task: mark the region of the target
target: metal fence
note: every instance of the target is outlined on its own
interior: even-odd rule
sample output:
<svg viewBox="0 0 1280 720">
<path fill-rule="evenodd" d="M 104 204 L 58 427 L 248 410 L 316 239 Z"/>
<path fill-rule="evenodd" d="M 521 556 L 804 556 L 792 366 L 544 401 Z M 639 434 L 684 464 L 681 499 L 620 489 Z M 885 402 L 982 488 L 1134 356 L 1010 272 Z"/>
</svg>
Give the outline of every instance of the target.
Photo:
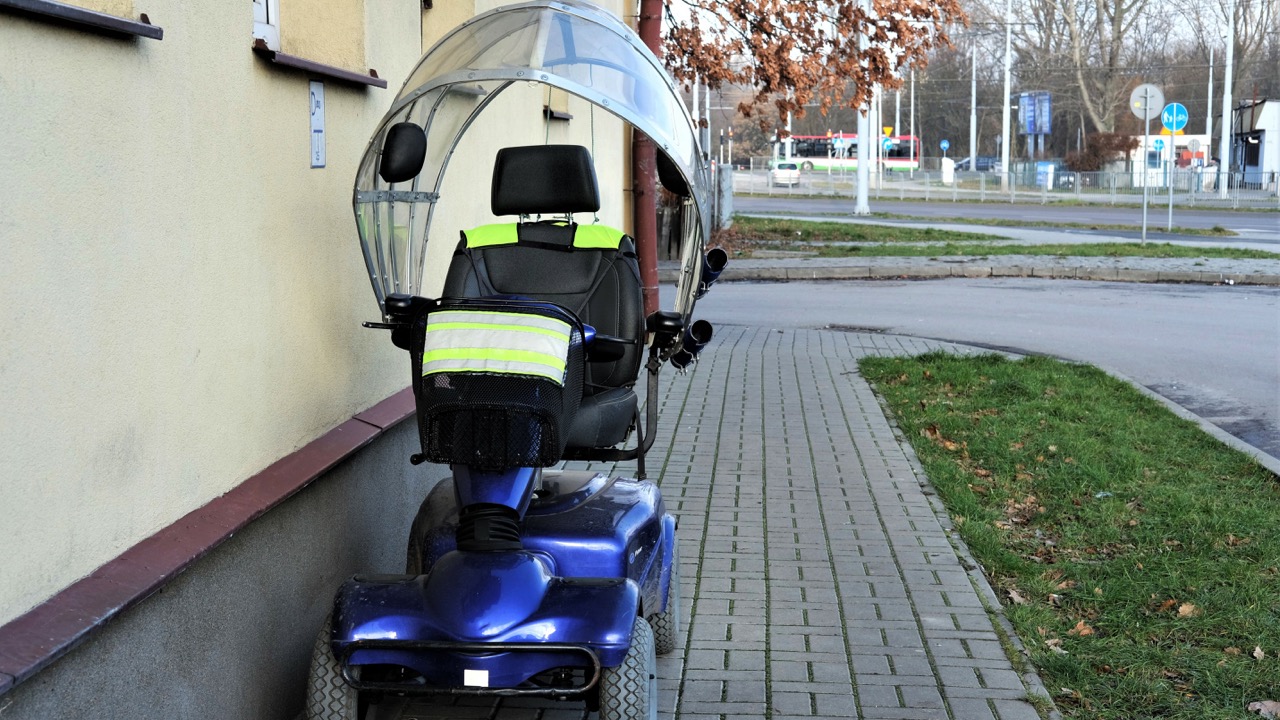
<svg viewBox="0 0 1280 720">
<path fill-rule="evenodd" d="M 1118 205 L 1140 203 L 1146 190 L 1151 204 L 1173 203 L 1180 207 L 1280 209 L 1280 173 L 1227 173 L 1225 192 L 1219 187 L 1216 170 L 1187 169 L 1080 173 L 1056 170 L 1052 173 L 1040 172 L 1031 164 L 1008 173 L 957 171 L 948 178 L 940 171 L 885 171 L 871 174 L 867 192 L 873 199 L 905 199 L 934 201 L 1005 202 L 1074 202 Z M 779 184 L 790 178 L 773 175 L 764 159 L 734 170 L 734 194 L 839 196 L 852 198 L 858 189 L 856 169 L 801 169 L 797 185 Z"/>
</svg>

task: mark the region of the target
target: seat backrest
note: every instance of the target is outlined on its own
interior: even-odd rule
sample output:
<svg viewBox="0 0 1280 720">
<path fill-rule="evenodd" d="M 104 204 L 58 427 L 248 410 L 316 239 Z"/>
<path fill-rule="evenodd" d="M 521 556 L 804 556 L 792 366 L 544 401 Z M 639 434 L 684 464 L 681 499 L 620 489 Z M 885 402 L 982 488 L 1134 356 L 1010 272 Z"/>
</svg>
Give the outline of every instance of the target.
<svg viewBox="0 0 1280 720">
<path fill-rule="evenodd" d="M 620 231 L 600 225 L 579 225 L 563 220 L 488 225 L 464 232 L 449 269 L 444 288 L 445 297 L 517 296 L 555 303 L 570 310 L 599 333 L 632 341 L 620 360 L 587 364 L 587 395 L 595 390 L 631 386 L 636 382 L 643 354 L 644 328 L 642 290 L 634 241 Z M 494 215 L 574 214 L 599 210 L 599 194 L 590 154 L 583 146 L 504 147 L 496 158 L 491 200 Z"/>
</svg>

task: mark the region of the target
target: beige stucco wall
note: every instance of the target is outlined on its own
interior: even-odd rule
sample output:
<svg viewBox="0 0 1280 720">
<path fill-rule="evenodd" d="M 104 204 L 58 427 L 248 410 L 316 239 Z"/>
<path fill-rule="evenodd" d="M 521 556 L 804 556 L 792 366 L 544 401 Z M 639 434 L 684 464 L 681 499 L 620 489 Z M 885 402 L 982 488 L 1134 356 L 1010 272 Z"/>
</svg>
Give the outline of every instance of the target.
<svg viewBox="0 0 1280 720">
<path fill-rule="evenodd" d="M 475 3 L 470 1 L 464 2 L 457 2 L 443 0 L 433 3 L 432 9 L 423 9 L 421 25 L 423 52 L 427 51 L 446 33 L 472 17 L 476 12 Z"/>
<path fill-rule="evenodd" d="M 322 2 L 302 2 L 281 0 L 279 25 L 281 52 L 359 72 L 366 72 L 369 66 L 365 64 L 365 4 L 363 0 L 326 0 Z"/>
<path fill-rule="evenodd" d="M 359 155 L 394 91 L 326 82 L 327 168 L 309 169 L 308 76 L 265 63 L 251 52 L 252 4 L 148 0 L 147 13 L 165 32 L 164 39 L 123 41 L 11 15 L 0 22 L 0 125 L 0 184 L 6 191 L 0 218 L 0 304 L 6 316 L 0 327 L 0 509 L 0 622 L 10 620 L 142 539 L 406 384 L 405 362 L 382 334 L 359 328 L 359 321 L 378 317 L 353 231 L 349 194 Z M 420 55 L 418 0 L 368 0 L 368 64 L 390 79 L 404 76 Z"/>
<path fill-rule="evenodd" d="M 408 383 L 407 361 L 382 332 L 361 329 L 359 322 L 378 318 L 350 216 L 351 184 L 367 139 L 427 42 L 444 32 L 441 19 L 470 14 L 471 0 L 448 0 L 425 12 L 418 0 L 365 0 L 360 69 L 374 67 L 391 85 L 386 91 L 326 81 L 327 168 L 309 169 L 308 75 L 269 64 L 251 52 L 252 4 L 147 0 L 146 12 L 165 32 L 163 41 L 114 39 L 13 15 L 0 22 L 0 186 L 6 189 L 0 231 L 6 261 L 0 264 L 0 399 L 0 624 L 14 618 L 140 541 Z M 472 130 L 447 179 L 436 234 L 450 250 L 459 229 L 491 220 L 487 205 L 491 160 L 498 143 L 594 142 L 604 201 L 601 221 L 626 228 L 625 131 L 621 122 L 597 110 L 576 98 L 567 99 L 572 122 L 543 124 L 539 88 L 516 87 Z M 306 0 L 310 6 L 349 7 L 349 0 Z M 282 42 L 289 37 L 288 1 L 282 0 Z M 500 3 L 481 0 L 479 11 Z"/>
<path fill-rule="evenodd" d="M 133 0 L 61 0 L 68 4 L 100 12 L 130 19 L 135 19 Z"/>
</svg>

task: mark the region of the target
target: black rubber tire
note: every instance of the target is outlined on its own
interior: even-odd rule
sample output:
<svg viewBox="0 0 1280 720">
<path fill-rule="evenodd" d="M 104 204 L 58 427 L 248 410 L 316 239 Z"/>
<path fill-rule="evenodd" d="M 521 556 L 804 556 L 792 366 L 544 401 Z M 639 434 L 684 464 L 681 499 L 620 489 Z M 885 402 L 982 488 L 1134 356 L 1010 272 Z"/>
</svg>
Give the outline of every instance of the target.
<svg viewBox="0 0 1280 720">
<path fill-rule="evenodd" d="M 616 667 L 602 669 L 599 690 L 599 720 L 657 720 L 657 690 L 656 667 L 652 631 L 646 619 L 638 617 L 634 621 L 630 648 L 622 664 Z"/>
<path fill-rule="evenodd" d="M 801 165 L 801 169 L 806 171 L 810 171 L 814 169 L 814 164 L 810 161 L 804 161 Z"/>
<path fill-rule="evenodd" d="M 647 619 L 653 631 L 655 652 L 658 656 L 667 655 L 676 649 L 680 627 L 680 592 L 679 555 L 678 541 L 673 544 L 671 563 L 671 576 L 667 596 L 665 611 L 648 615 Z"/>
<path fill-rule="evenodd" d="M 325 619 L 314 646 L 308 679 L 305 719 L 310 720 L 359 720 L 359 704 L 358 691 L 348 685 L 342 677 L 340 668 L 330 646 L 331 632 L 331 615 Z"/>
</svg>

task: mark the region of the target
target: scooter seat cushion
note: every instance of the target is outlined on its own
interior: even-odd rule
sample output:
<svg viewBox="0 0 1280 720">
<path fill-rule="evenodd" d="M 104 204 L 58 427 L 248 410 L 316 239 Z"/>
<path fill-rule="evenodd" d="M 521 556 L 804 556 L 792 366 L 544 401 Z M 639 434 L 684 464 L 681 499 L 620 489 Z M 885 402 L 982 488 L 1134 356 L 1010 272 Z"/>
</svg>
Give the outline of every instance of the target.
<svg viewBox="0 0 1280 720">
<path fill-rule="evenodd" d="M 566 446 L 577 448 L 595 448 L 612 447 L 624 441 L 633 421 L 637 416 L 638 397 L 630 388 L 616 388 L 600 391 L 583 397 L 570 426 Z"/>
</svg>

